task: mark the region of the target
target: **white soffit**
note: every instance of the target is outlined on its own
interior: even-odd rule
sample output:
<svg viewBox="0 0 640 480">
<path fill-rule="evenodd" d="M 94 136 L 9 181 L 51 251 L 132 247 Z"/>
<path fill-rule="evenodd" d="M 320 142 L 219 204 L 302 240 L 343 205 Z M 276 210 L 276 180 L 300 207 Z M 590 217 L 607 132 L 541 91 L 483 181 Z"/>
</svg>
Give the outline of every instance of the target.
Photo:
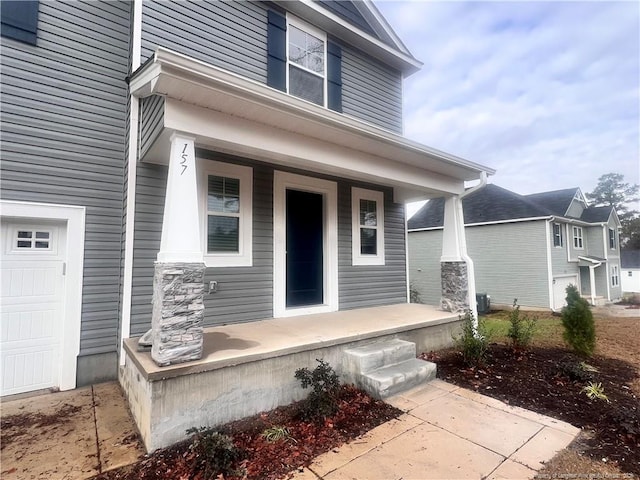
<svg viewBox="0 0 640 480">
<path fill-rule="evenodd" d="M 357 151 L 370 155 L 391 160 L 396 164 L 402 164 L 458 180 L 477 180 L 483 171 L 489 174 L 496 172 L 492 169 L 428 147 L 393 133 L 294 97 L 274 89 L 175 52 L 159 47 L 152 59 L 133 74 L 130 83 L 132 93 L 136 96 L 163 95 L 183 102 L 241 118 Z"/>
</svg>

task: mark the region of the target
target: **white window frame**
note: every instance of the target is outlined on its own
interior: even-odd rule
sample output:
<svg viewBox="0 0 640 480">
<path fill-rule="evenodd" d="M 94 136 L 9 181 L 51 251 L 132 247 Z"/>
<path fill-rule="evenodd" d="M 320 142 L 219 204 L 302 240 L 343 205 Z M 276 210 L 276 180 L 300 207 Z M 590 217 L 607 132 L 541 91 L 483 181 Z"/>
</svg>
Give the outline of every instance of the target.
<svg viewBox="0 0 640 480">
<path fill-rule="evenodd" d="M 287 14 L 286 47 L 286 85 L 287 93 L 301 100 L 320 106 L 303 98 L 290 94 L 290 65 L 319 77 L 323 78 L 323 107 L 327 108 L 328 96 L 328 92 L 327 69 L 328 65 L 327 52 L 327 36 L 325 32 L 307 23 L 292 15 Z M 309 34 L 322 40 L 324 45 L 324 51 L 323 55 L 324 63 L 323 74 L 321 75 L 315 72 L 297 64 L 289 61 L 289 49 L 290 43 L 289 39 L 290 31 L 290 26 L 297 28 Z"/>
<path fill-rule="evenodd" d="M 31 254 L 44 255 L 57 255 L 57 227 L 54 227 L 46 225 L 17 225 L 11 229 L 11 233 L 9 241 L 10 251 L 7 253 L 16 253 L 18 254 L 28 252 Z M 49 234 L 49 236 L 46 240 L 49 244 L 47 248 L 36 248 L 35 243 L 37 240 L 36 233 L 45 232 Z M 34 237 L 27 239 L 19 239 L 17 233 L 21 231 L 31 231 Z M 29 240 L 32 245 L 29 247 L 18 247 L 17 242 L 20 240 Z"/>
<path fill-rule="evenodd" d="M 573 226 L 573 243 L 574 249 L 581 250 L 585 249 L 584 248 L 583 231 L 582 227 L 578 226 Z"/>
<path fill-rule="evenodd" d="M 198 158 L 198 163 L 201 229 L 201 246 L 206 267 L 234 267 L 253 266 L 252 248 L 253 220 L 252 216 L 253 210 L 253 171 L 251 167 Z M 240 183 L 240 195 L 238 252 L 214 253 L 207 252 L 208 218 L 207 198 L 208 194 L 208 175 L 219 176 L 238 179 Z"/>
<path fill-rule="evenodd" d="M 615 229 L 609 228 L 609 247 L 612 251 L 616 249 L 617 242 L 616 233 Z"/>
<path fill-rule="evenodd" d="M 616 265 L 612 265 L 611 268 L 611 286 L 614 287 L 618 287 L 619 285 L 619 273 L 618 266 Z"/>
<path fill-rule="evenodd" d="M 560 223 L 554 223 L 552 224 L 553 234 L 553 244 L 555 248 L 561 248 L 563 247 L 563 243 L 562 224 Z M 556 244 L 556 238 L 560 239 L 559 240 L 558 244 Z M 557 235 L 556 233 L 556 226 L 558 230 Z"/>
<path fill-rule="evenodd" d="M 352 265 L 356 266 L 365 265 L 385 265 L 384 218 L 384 192 L 365 189 L 356 187 L 352 187 L 351 191 L 352 203 Z M 360 225 L 360 200 L 368 200 L 376 202 L 376 209 L 377 225 L 373 227 L 368 226 L 364 227 Z M 366 254 L 361 253 L 360 228 L 374 228 L 377 230 L 377 238 L 376 255 Z"/>
</svg>

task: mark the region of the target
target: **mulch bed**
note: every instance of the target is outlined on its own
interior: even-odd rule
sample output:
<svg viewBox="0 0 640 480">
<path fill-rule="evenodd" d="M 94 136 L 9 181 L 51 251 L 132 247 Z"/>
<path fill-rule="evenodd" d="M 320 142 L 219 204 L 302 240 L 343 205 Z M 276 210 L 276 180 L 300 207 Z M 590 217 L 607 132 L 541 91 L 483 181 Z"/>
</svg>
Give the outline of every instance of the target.
<svg viewBox="0 0 640 480">
<path fill-rule="evenodd" d="M 285 478 L 309 465 L 315 457 L 354 439 L 375 427 L 400 415 L 402 411 L 373 398 L 352 386 L 341 386 L 339 408 L 336 414 L 321 421 L 307 421 L 300 415 L 302 404 L 298 403 L 222 426 L 218 431 L 230 436 L 240 453 L 240 457 L 231 468 L 237 472 L 237 476 L 227 476 L 219 478 L 242 478 L 266 480 Z M 174 446 L 159 450 L 132 465 L 103 473 L 92 478 L 96 480 L 158 480 L 167 478 L 201 480 L 205 478 L 205 473 L 197 468 L 200 461 L 197 454 L 189 449 L 190 442 L 186 441 Z M 270 442 L 261 434 L 269 427 L 286 427 L 291 437 Z"/>
<path fill-rule="evenodd" d="M 514 352 L 508 345 L 492 344 L 486 362 L 482 367 L 470 368 L 464 365 L 461 355 L 453 350 L 422 354 L 423 358 L 438 363 L 438 378 L 518 406 L 563 420 L 588 432 L 584 453 L 595 459 L 616 463 L 622 471 L 640 475 L 640 399 L 631 386 L 638 375 L 634 366 L 622 360 L 600 356 L 595 356 L 585 361 L 596 368 L 598 372 L 586 372 L 576 367 L 582 360 L 563 348 L 534 347 L 525 352 Z M 589 399 L 582 390 L 589 381 L 600 382 L 609 400 Z"/>
</svg>

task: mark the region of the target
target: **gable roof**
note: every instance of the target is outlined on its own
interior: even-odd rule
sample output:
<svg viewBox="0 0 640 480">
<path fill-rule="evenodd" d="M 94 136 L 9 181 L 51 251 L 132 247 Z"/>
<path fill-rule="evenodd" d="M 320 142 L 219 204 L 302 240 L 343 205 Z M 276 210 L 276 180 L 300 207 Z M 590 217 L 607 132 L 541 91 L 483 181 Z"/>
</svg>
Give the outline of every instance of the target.
<svg viewBox="0 0 640 480">
<path fill-rule="evenodd" d="M 493 184 L 488 184 L 463 199 L 464 223 L 469 224 L 491 222 L 524 218 L 547 217 L 553 215 L 550 211 L 523 196 Z M 444 213 L 444 198 L 429 200 L 408 222 L 408 228 L 413 229 L 441 227 L 443 223 Z"/>
<path fill-rule="evenodd" d="M 547 209 L 555 215 L 561 216 L 565 216 L 570 205 L 576 195 L 578 188 L 572 188 L 526 195 L 525 197 L 531 201 Z"/>
<path fill-rule="evenodd" d="M 590 207 L 584 210 L 580 218 L 580 220 L 590 223 L 606 223 L 609 219 L 614 208 L 611 206 L 602 206 L 598 207 Z"/>
<path fill-rule="evenodd" d="M 552 217 L 565 217 L 568 208 L 576 194 L 581 194 L 578 188 L 566 189 L 527 195 L 521 195 L 493 184 L 488 184 L 463 198 L 464 221 L 466 225 L 529 218 Z M 444 210 L 444 198 L 437 198 L 429 201 L 408 220 L 408 229 L 418 229 L 439 227 L 443 226 Z M 578 220 L 588 223 L 607 223 L 615 208 L 610 206 L 587 207 Z"/>
<path fill-rule="evenodd" d="M 640 268 L 640 250 L 621 250 L 620 254 L 621 254 L 620 260 L 621 264 L 621 268 L 625 269 L 632 268 Z"/>
</svg>

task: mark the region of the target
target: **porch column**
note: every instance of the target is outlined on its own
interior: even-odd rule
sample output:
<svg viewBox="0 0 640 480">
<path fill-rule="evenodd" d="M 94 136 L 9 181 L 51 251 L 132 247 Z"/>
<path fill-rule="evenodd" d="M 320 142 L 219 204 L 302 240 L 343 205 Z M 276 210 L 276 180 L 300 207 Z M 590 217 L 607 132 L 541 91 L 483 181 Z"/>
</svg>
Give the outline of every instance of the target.
<svg viewBox="0 0 640 480">
<path fill-rule="evenodd" d="M 596 295 L 595 286 L 595 270 L 596 266 L 592 265 L 589 265 L 590 290 L 591 301 L 591 305 L 594 307 L 596 303 L 595 299 Z"/>
<path fill-rule="evenodd" d="M 202 323 L 204 311 L 203 295 L 205 266 L 201 249 L 198 204 L 194 138 L 175 132 L 171 137 L 171 150 L 169 164 L 160 249 L 155 263 L 152 322 L 152 358 L 160 366 L 200 359 L 202 355 L 203 332 Z"/>
<path fill-rule="evenodd" d="M 441 262 L 441 285 L 442 289 L 441 308 L 447 312 L 462 313 L 469 308 L 473 314 L 477 320 L 477 308 L 475 299 L 476 295 L 474 269 L 472 260 L 468 257 L 467 252 L 462 205 L 462 199 L 458 196 L 452 196 L 445 199 L 444 214 L 443 242 Z"/>
</svg>

